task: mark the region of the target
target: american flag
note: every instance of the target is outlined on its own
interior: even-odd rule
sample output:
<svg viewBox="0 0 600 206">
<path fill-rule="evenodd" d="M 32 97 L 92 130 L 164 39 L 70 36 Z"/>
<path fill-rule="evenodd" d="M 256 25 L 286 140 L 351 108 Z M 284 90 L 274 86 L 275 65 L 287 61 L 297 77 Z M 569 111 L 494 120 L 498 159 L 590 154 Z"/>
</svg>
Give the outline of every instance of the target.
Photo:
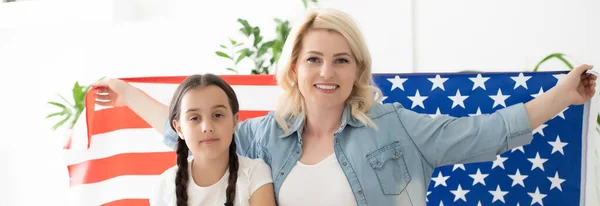
<svg viewBox="0 0 600 206">
<path fill-rule="evenodd" d="M 497 156 L 495 161 L 442 166 L 434 170 L 427 194 L 427 204 L 432 206 L 445 205 L 579 205 L 583 188 L 581 183 L 582 179 L 582 140 L 584 136 L 584 105 L 569 107 L 533 131 L 534 138 L 530 144 L 510 150 Z M 547 91 L 565 76 L 566 72 L 544 72 L 526 73 L 482 73 L 388 75 L 376 75 L 375 80 L 386 96 L 384 102 L 398 102 L 407 108 L 417 112 L 429 114 L 434 118 L 439 115 L 448 115 L 456 117 L 465 117 L 491 113 L 495 111 L 517 103 L 524 103 Z"/>
<path fill-rule="evenodd" d="M 581 193 L 582 142 L 584 123 L 584 106 L 571 106 L 534 131 L 534 139 L 530 145 L 517 148 L 500 155 L 492 162 L 452 165 L 436 168 L 433 174 L 427 197 L 428 205 L 579 205 Z M 86 100 L 86 109 L 72 131 L 71 140 L 64 150 L 70 178 L 69 205 L 148 206 L 149 196 L 159 174 L 175 164 L 175 152 L 163 144 L 161 135 L 127 107 L 101 107 L 95 104 L 91 91 Z M 460 117 L 484 114 L 521 102 L 526 102 L 553 87 L 564 74 L 560 72 L 541 72 L 537 73 L 427 74 L 375 74 L 374 79 L 383 92 L 383 103 L 399 102 L 409 109 L 432 116 L 447 115 Z M 223 75 L 224 79 L 232 85 L 239 98 L 242 119 L 264 115 L 275 108 L 276 98 L 281 91 L 272 75 Z M 122 78 L 167 105 L 175 89 L 185 76 L 170 77 Z"/>
</svg>

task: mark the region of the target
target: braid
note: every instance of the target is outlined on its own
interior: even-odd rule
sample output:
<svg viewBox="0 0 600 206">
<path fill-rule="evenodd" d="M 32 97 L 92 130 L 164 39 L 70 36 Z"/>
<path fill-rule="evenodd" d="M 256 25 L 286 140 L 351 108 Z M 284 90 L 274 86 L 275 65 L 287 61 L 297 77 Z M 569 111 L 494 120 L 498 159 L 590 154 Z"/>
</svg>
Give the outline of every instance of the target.
<svg viewBox="0 0 600 206">
<path fill-rule="evenodd" d="M 176 153 L 177 155 L 177 162 L 178 168 L 175 180 L 176 188 L 177 206 L 187 206 L 188 197 L 187 188 L 189 182 L 188 161 L 187 159 L 189 150 L 185 142 L 186 141 L 179 138 L 178 141 Z"/>
<path fill-rule="evenodd" d="M 233 206 L 234 198 L 235 200 L 236 190 L 236 186 L 238 175 L 238 171 L 239 165 L 238 158 L 236 152 L 236 147 L 235 138 L 233 138 L 229 149 L 229 178 L 228 185 L 226 191 L 226 201 L 225 206 Z"/>
</svg>

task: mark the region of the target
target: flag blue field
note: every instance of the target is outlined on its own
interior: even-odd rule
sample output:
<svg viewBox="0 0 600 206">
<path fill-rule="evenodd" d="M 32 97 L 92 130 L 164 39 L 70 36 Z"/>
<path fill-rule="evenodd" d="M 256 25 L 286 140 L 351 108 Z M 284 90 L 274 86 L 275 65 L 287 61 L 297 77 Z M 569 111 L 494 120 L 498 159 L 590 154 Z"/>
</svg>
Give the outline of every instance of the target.
<svg viewBox="0 0 600 206">
<path fill-rule="evenodd" d="M 533 131 L 534 138 L 529 145 L 512 149 L 500 155 L 492 162 L 483 162 L 439 167 L 434 170 L 427 194 L 428 205 L 434 206 L 443 205 L 543 205 L 550 206 L 579 205 L 581 200 L 582 160 L 582 140 L 585 115 L 583 105 L 572 105 Z M 526 72 L 524 73 L 486 73 L 482 74 L 472 73 L 436 74 L 379 74 L 374 77 L 376 84 L 384 91 L 383 103 L 399 102 L 408 109 L 421 113 L 429 114 L 434 118 L 438 115 L 448 115 L 458 117 L 465 117 L 490 113 L 514 104 L 527 102 L 552 88 L 565 76 L 567 72 Z"/>
</svg>

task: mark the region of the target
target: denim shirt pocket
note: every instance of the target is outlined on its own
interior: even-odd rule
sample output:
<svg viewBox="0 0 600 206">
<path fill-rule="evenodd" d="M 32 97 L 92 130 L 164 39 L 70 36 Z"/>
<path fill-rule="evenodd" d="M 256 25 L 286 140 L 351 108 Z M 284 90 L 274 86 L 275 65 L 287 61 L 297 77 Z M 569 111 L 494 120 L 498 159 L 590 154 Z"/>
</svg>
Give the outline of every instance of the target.
<svg viewBox="0 0 600 206">
<path fill-rule="evenodd" d="M 367 155 L 366 157 L 373 170 L 374 170 L 382 190 L 385 195 L 397 195 L 401 194 L 411 180 L 400 143 L 398 140 L 394 142 L 386 145 Z"/>
</svg>

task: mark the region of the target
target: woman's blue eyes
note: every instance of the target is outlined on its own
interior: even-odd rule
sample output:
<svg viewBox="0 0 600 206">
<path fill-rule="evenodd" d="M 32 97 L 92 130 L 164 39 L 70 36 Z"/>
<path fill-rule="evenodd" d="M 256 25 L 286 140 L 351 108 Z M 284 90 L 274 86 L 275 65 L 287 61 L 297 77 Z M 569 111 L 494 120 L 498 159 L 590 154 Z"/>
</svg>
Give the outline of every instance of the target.
<svg viewBox="0 0 600 206">
<path fill-rule="evenodd" d="M 348 59 L 344 58 L 339 58 L 341 59 L 337 59 L 336 58 L 335 63 L 348 63 L 349 61 Z M 319 59 L 315 57 L 311 57 L 306 60 L 307 61 L 312 63 L 316 62 L 320 62 L 320 59 Z"/>
</svg>

